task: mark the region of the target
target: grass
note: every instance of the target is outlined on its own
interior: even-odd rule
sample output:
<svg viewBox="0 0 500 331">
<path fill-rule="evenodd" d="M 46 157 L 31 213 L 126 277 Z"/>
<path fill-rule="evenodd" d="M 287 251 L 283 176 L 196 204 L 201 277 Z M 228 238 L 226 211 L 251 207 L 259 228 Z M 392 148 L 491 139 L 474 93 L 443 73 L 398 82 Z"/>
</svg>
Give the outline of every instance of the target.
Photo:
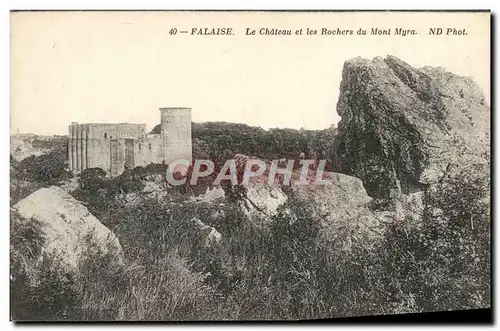
<svg viewBox="0 0 500 331">
<path fill-rule="evenodd" d="M 418 228 L 413 227 L 414 222 L 395 223 L 386 229 L 384 239 L 369 250 L 364 242 L 353 240 L 350 250 L 342 249 L 342 233 L 337 233 L 334 238 L 323 238 L 311 204 L 290 198 L 272 219 L 268 227 L 257 227 L 232 203 L 226 203 L 218 213 L 213 213 L 215 204 L 184 202 L 180 198 L 161 202 L 149 199 L 134 207 L 120 206 L 111 213 L 100 212 L 101 221 L 117 234 L 124 250 L 124 264 L 117 263 L 112 252 L 103 256 L 91 241 L 81 259 L 78 273 L 62 275 L 57 257 L 46 255 L 41 263 L 38 258 L 43 241 L 39 225 L 33 220 L 24 220 L 14 215 L 11 220 L 12 314 L 15 320 L 37 319 L 52 320 L 272 320 L 306 319 L 490 307 L 489 271 L 490 225 L 489 204 L 481 198 L 488 194 L 488 186 L 481 180 L 464 179 L 462 174 L 425 195 L 426 212 Z M 219 245 L 205 246 L 191 221 L 194 216 L 221 232 L 222 240 Z M 92 199 L 90 208 L 102 208 Z"/>
</svg>

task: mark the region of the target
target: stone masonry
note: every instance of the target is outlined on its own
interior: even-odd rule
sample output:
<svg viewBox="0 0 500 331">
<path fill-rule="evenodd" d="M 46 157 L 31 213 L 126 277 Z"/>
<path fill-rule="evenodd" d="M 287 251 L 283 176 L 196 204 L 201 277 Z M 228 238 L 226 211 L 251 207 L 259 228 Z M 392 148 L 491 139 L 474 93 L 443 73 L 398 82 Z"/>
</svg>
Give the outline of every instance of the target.
<svg viewBox="0 0 500 331">
<path fill-rule="evenodd" d="M 137 166 L 145 166 L 152 163 L 162 163 L 166 164 L 177 159 L 186 159 L 191 161 L 192 157 L 191 122 L 191 108 L 160 108 L 161 114 L 161 134 L 146 134 L 146 126 L 142 124 L 121 123 L 113 124 L 100 124 L 96 123 L 80 124 L 73 122 L 69 127 L 69 144 L 68 149 L 69 169 L 74 173 L 78 173 L 88 168 L 102 168 L 110 177 L 115 177 L 121 174 L 126 169 L 131 169 Z"/>
</svg>

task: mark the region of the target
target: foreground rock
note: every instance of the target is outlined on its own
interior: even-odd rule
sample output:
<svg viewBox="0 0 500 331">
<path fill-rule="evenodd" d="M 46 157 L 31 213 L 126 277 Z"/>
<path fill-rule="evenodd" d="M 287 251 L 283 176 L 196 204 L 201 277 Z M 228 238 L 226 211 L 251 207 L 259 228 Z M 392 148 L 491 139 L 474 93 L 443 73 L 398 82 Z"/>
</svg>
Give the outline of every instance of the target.
<svg viewBox="0 0 500 331">
<path fill-rule="evenodd" d="M 343 172 L 357 177 L 362 180 L 369 195 L 385 201 L 393 200 L 395 196 L 416 192 L 443 179 L 452 166 L 458 166 L 463 169 L 488 162 L 489 158 L 490 111 L 482 91 L 472 79 L 455 75 L 440 68 L 425 67 L 417 69 L 392 56 L 377 58 L 370 60 L 356 58 L 346 62 L 344 66 L 337 110 L 342 119 L 339 125 L 340 134 L 339 155 Z"/>
<path fill-rule="evenodd" d="M 88 249 L 98 249 L 104 253 L 109 252 L 115 255 L 118 261 L 122 260 L 122 249 L 117 237 L 81 204 L 64 190 L 58 187 L 52 187 L 39 189 L 14 205 L 12 210 L 25 219 L 36 218 L 42 225 L 42 231 L 45 238 L 45 245 L 44 249 L 47 253 L 62 257 L 62 262 L 72 268 L 77 268 L 80 260 Z"/>
<path fill-rule="evenodd" d="M 389 221 L 395 216 L 393 213 L 376 213 L 371 210 L 370 205 L 373 199 L 368 195 L 361 180 L 357 178 L 343 174 L 330 172 L 326 174 L 333 182 L 329 185 L 317 186 L 319 185 L 291 186 L 295 196 L 301 200 L 310 202 L 316 212 L 316 216 L 320 219 L 324 234 L 326 239 L 331 238 L 338 238 L 341 233 L 345 244 L 349 245 L 352 240 L 366 239 L 367 240 L 378 237 L 383 234 L 383 226 L 386 219 Z"/>
<path fill-rule="evenodd" d="M 222 236 L 214 227 L 207 225 L 200 220 L 201 219 L 195 217 L 195 218 L 191 219 L 191 221 L 199 232 L 202 238 L 204 245 L 204 246 L 208 247 L 217 244 L 221 241 L 222 237 Z"/>
</svg>

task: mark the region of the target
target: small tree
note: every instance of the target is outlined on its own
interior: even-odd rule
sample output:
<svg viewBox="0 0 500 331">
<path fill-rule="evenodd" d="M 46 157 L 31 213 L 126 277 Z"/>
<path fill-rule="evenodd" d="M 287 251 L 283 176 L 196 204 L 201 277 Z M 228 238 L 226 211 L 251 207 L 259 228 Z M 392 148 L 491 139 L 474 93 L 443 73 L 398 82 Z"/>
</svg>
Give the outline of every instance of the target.
<svg viewBox="0 0 500 331">
<path fill-rule="evenodd" d="M 133 168 L 130 175 L 131 175 L 132 179 L 137 181 L 144 180 L 147 174 L 146 168 L 145 168 L 142 166 L 138 166 L 134 168 Z"/>
<path fill-rule="evenodd" d="M 60 146 L 50 152 L 39 156 L 31 156 L 22 160 L 21 162 L 13 164 L 14 171 L 12 172 L 13 178 L 23 180 L 40 182 L 48 185 L 52 185 L 69 177 L 69 173 L 65 170 L 67 157 L 65 146 Z"/>
<path fill-rule="evenodd" d="M 97 191 L 98 189 L 102 187 L 102 184 L 106 175 L 106 173 L 103 169 L 99 168 L 89 168 L 82 171 L 80 178 L 80 182 L 82 189 L 93 191 Z"/>
</svg>

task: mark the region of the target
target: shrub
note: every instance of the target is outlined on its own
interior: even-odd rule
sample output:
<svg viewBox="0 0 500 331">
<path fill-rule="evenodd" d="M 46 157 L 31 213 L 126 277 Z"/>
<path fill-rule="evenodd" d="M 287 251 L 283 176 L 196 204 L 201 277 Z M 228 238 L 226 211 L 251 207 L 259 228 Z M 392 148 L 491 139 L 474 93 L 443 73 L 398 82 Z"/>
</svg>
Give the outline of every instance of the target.
<svg viewBox="0 0 500 331">
<path fill-rule="evenodd" d="M 33 219 L 25 219 L 12 212 L 11 217 L 11 274 L 10 281 L 11 303 L 11 316 L 14 321 L 49 321 L 78 319 L 78 293 L 74 290 L 75 280 L 73 275 L 66 273 L 62 261 L 57 257 L 44 252 L 42 248 L 45 243 L 45 238 L 42 234 L 40 223 Z"/>
<path fill-rule="evenodd" d="M 104 180 L 106 176 L 106 172 L 100 168 L 88 168 L 83 170 L 80 176 L 80 184 L 82 189 L 90 190 L 94 192 L 101 188 Z"/>
<path fill-rule="evenodd" d="M 186 258 L 181 258 L 175 249 L 164 250 L 164 254 L 153 255 L 145 246 L 137 245 L 143 249 L 136 252 L 137 259 L 127 261 L 123 264 L 118 263 L 115 254 L 110 250 L 105 254 L 89 237 L 79 262 L 78 270 L 68 270 L 62 261 L 55 256 L 43 252 L 44 238 L 41 234 L 41 225 L 33 220 L 23 220 L 19 219 L 12 221 L 13 225 L 11 255 L 11 308 L 12 318 L 17 321 L 36 320 L 40 321 L 89 320 L 100 321 L 105 320 L 191 320 L 208 319 L 212 315 L 219 299 L 212 288 L 204 284 L 206 274 L 189 271 L 190 266 Z"/>
<path fill-rule="evenodd" d="M 168 167 L 166 164 L 161 164 L 151 163 L 153 164 L 148 164 L 145 168 L 146 173 L 149 175 L 153 175 L 157 174 L 163 176 L 161 177 L 165 177 L 166 171 Z"/>
<path fill-rule="evenodd" d="M 26 197 L 37 190 L 43 187 L 44 185 L 38 182 L 31 182 L 14 179 L 11 179 L 10 184 L 10 205 L 13 205 Z"/>
<path fill-rule="evenodd" d="M 131 176 L 133 180 L 139 181 L 141 180 L 145 180 L 147 175 L 147 171 L 145 167 L 141 166 L 136 166 L 138 167 L 133 168 L 131 172 Z"/>
<path fill-rule="evenodd" d="M 83 171 L 80 177 L 81 191 L 75 192 L 72 194 L 76 197 L 89 203 L 101 211 L 105 207 L 109 207 L 109 204 L 103 203 L 102 199 L 106 198 L 113 200 L 117 195 L 138 192 L 142 191 L 145 186 L 141 181 L 141 176 L 142 170 L 136 169 L 126 171 L 119 176 L 111 179 L 105 179 L 106 173 L 101 168 L 90 168 Z M 107 193 L 105 197 L 101 197 L 99 190 L 103 190 Z M 100 204 L 97 207 L 96 203 Z"/>
<path fill-rule="evenodd" d="M 436 188 L 427 192 L 425 199 L 425 210 L 420 227 L 412 227 L 409 220 L 404 224 L 397 223 L 389 227 L 385 240 L 379 251 L 384 274 L 387 280 L 386 291 L 391 294 L 389 300 L 397 303 L 411 298 L 421 310 L 451 310 L 490 307 L 490 220 L 488 194 L 488 176 L 475 176 L 465 173 L 461 173 L 444 181 Z"/>
<path fill-rule="evenodd" d="M 66 167 L 67 151 L 64 146 L 60 146 L 50 152 L 39 156 L 31 156 L 13 165 L 14 169 L 10 174 L 16 179 L 42 183 L 46 185 L 53 185 L 65 179 L 69 178 L 69 174 L 65 168 Z"/>
<path fill-rule="evenodd" d="M 369 245 L 361 238 L 352 237 L 350 248 L 344 246 L 346 238 L 350 235 L 347 227 L 325 237 L 313 203 L 297 199 L 289 192 L 288 199 L 268 221 L 268 226 L 256 226 L 237 202 L 247 193 L 242 187 L 226 188 L 227 200 L 208 203 L 186 201 L 184 195 L 169 194 L 168 200 L 144 199 L 138 205 L 128 206 L 113 200 L 113 205 L 99 205 L 110 201 L 102 191 L 90 195 L 89 208 L 102 208 L 98 217 L 117 234 L 125 253 L 125 264 L 121 265 L 104 256 L 96 256 L 91 242 L 76 278 L 66 281 L 58 279 L 48 269 L 39 273 L 54 281 L 36 291 L 17 276 L 15 288 L 20 297 L 16 302 L 18 311 L 28 316 L 38 309 L 48 316 L 63 319 L 75 316 L 88 320 L 105 320 L 270 319 L 307 319 L 486 307 L 490 305 L 490 280 L 489 265 L 490 229 L 488 191 L 488 177 L 461 173 L 446 179 L 439 185 L 426 191 L 424 202 L 425 206 L 421 220 L 394 221 L 386 230 L 381 240 Z M 222 234 L 222 241 L 216 245 L 205 245 L 198 230 L 191 221 L 194 216 L 213 226 Z M 13 242 L 23 257 L 38 250 L 22 242 L 38 242 L 35 231 L 18 228 Z M 47 296 L 41 308 L 31 299 L 39 295 Z M 17 259 L 16 270 L 23 270 L 21 260 Z M 478 168 L 473 174 L 485 173 Z"/>
</svg>

